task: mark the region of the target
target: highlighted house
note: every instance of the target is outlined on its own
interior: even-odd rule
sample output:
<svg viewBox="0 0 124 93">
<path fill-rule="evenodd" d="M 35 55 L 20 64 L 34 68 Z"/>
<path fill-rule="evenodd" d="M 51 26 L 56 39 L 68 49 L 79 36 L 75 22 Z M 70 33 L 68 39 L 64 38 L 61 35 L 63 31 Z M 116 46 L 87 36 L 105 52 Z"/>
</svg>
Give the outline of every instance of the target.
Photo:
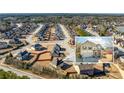
<svg viewBox="0 0 124 93">
<path fill-rule="evenodd" d="M 100 44 L 96 44 L 90 41 L 87 41 L 81 44 L 80 52 L 82 57 L 100 57 L 101 55 L 102 46 Z"/>
</svg>

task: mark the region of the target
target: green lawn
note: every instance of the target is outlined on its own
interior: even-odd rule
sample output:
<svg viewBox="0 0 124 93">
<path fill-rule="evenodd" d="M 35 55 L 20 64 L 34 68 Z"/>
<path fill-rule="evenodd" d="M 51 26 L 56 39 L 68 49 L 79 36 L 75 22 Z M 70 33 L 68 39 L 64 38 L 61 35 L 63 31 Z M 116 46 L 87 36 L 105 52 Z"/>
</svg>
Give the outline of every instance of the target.
<svg viewBox="0 0 124 93">
<path fill-rule="evenodd" d="M 77 28 L 76 31 L 77 35 L 82 36 L 91 36 L 89 33 L 79 28 Z"/>
<path fill-rule="evenodd" d="M 5 71 L 1 69 L 0 70 L 0 79 L 29 79 L 29 77 L 25 76 L 16 76 L 18 75 L 10 71 Z"/>
</svg>

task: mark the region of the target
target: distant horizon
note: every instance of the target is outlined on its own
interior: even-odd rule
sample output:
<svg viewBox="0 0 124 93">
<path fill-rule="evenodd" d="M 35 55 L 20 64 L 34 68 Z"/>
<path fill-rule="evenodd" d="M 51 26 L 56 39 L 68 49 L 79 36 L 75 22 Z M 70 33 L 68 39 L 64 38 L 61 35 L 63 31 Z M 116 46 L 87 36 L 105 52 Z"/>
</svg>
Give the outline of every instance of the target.
<svg viewBox="0 0 124 93">
<path fill-rule="evenodd" d="M 0 13 L 0 16 L 4 16 L 2 17 L 7 16 L 5 17 L 10 16 L 124 16 L 124 13 Z"/>
</svg>

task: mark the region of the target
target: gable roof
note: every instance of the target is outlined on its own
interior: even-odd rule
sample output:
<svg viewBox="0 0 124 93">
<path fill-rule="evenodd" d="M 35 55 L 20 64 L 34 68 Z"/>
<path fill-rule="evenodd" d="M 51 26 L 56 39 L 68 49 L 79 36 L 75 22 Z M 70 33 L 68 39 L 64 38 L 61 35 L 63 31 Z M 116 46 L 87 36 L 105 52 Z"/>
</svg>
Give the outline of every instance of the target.
<svg viewBox="0 0 124 93">
<path fill-rule="evenodd" d="M 93 45 L 97 45 L 97 44 L 88 40 L 86 41 L 80 45 L 84 45 L 89 43 Z"/>
</svg>

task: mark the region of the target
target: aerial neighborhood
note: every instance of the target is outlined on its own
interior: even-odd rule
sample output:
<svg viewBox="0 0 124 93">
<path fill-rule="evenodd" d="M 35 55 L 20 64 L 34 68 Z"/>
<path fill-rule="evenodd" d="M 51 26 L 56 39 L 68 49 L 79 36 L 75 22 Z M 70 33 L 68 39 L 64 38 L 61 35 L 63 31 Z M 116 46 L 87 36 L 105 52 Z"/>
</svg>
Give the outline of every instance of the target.
<svg viewBox="0 0 124 93">
<path fill-rule="evenodd" d="M 124 15 L 109 15 L 105 14 L 105 15 L 98 14 L 94 15 L 90 14 L 75 14 L 77 15 L 71 14 L 63 14 L 58 14 L 25 14 L 14 14 L 0 15 L 0 71 L 10 71 L 14 73 L 18 76 L 17 78 L 43 79 L 124 79 Z M 1 77 L 6 79 L 7 77 Z"/>
</svg>

